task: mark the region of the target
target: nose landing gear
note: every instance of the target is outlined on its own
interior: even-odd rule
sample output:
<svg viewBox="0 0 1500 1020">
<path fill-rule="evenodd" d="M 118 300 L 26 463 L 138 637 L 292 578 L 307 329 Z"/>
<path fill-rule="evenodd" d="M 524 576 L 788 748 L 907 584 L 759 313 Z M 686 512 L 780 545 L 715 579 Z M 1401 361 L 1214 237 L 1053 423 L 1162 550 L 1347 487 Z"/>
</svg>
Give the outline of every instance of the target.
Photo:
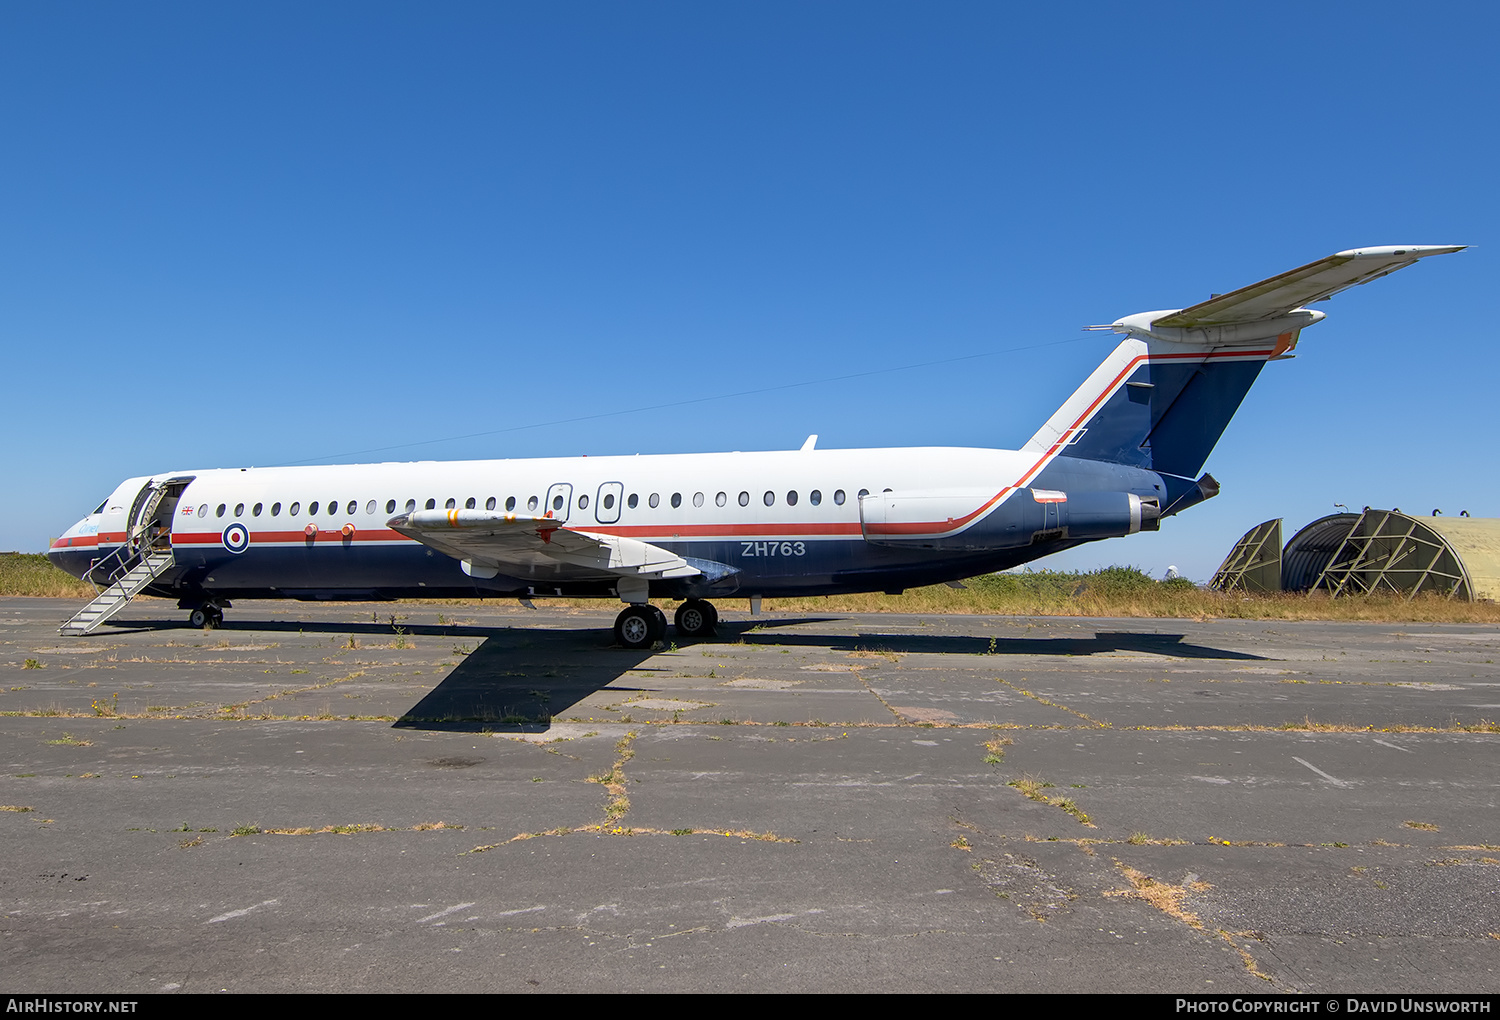
<svg viewBox="0 0 1500 1020">
<path fill-rule="evenodd" d="M 190 626 L 197 629 L 217 629 L 223 624 L 223 611 L 219 606 L 210 603 L 194 609 L 190 612 L 189 619 Z"/>
</svg>

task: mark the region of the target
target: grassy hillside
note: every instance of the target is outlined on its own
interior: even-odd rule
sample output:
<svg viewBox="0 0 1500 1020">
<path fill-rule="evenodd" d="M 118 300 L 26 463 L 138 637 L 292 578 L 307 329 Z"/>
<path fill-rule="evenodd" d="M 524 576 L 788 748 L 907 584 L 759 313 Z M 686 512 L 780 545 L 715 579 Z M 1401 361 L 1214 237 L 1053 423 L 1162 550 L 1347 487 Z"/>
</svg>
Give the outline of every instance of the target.
<svg viewBox="0 0 1500 1020">
<path fill-rule="evenodd" d="M 0 596 L 81 597 L 92 598 L 95 593 L 91 586 L 55 568 L 43 554 L 27 554 L 6 552 L 0 554 Z"/>
</svg>

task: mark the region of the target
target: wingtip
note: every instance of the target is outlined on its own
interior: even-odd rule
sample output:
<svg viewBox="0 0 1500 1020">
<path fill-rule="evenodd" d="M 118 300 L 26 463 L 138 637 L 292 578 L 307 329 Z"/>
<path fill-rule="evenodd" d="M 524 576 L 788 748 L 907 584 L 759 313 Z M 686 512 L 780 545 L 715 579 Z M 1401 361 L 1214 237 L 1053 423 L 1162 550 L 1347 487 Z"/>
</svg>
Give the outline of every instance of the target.
<svg viewBox="0 0 1500 1020">
<path fill-rule="evenodd" d="M 1333 257 L 1338 258 L 1361 259 L 1386 258 L 1394 256 L 1407 256 L 1415 259 L 1433 255 L 1452 253 L 1466 249 L 1468 245 L 1389 245 L 1352 249 L 1336 253 Z"/>
</svg>

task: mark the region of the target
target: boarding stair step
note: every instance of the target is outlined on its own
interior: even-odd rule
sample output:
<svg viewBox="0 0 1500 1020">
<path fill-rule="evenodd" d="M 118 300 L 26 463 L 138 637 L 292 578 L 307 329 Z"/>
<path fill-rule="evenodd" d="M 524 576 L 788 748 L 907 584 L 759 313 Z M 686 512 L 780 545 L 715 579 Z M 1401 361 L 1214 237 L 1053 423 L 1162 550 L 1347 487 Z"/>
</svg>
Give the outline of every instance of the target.
<svg viewBox="0 0 1500 1020">
<path fill-rule="evenodd" d="M 147 551 L 137 564 L 115 581 L 58 629 L 61 636 L 85 636 L 114 615 L 154 581 L 173 566 L 175 561 L 171 551 Z"/>
</svg>

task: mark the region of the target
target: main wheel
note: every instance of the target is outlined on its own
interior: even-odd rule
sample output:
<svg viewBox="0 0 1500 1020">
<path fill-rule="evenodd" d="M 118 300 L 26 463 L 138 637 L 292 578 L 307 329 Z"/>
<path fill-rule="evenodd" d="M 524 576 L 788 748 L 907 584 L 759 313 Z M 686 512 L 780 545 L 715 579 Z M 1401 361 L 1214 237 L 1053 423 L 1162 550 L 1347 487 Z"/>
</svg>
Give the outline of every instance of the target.
<svg viewBox="0 0 1500 1020">
<path fill-rule="evenodd" d="M 712 604 L 706 601 L 693 599 L 685 602 L 677 609 L 675 616 L 675 625 L 679 634 L 690 637 L 707 637 L 713 635 L 717 621 L 717 613 Z"/>
<path fill-rule="evenodd" d="M 207 629 L 210 625 L 211 616 L 207 608 L 200 607 L 191 611 L 189 618 L 190 626 L 196 629 Z"/>
<path fill-rule="evenodd" d="M 618 643 L 624 647 L 632 649 L 642 649 L 647 648 L 660 639 L 665 629 L 665 620 L 660 611 L 648 604 L 627 606 L 615 620 L 614 631 Z"/>
</svg>

